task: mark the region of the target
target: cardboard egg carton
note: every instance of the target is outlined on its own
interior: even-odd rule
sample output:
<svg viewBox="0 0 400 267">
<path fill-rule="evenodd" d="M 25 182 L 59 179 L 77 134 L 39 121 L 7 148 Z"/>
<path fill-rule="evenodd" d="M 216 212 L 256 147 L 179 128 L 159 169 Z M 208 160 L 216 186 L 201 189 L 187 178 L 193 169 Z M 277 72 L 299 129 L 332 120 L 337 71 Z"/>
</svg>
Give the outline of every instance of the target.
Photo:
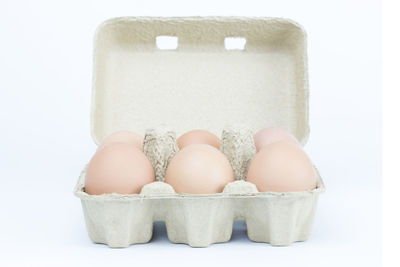
<svg viewBox="0 0 400 267">
<path fill-rule="evenodd" d="M 85 170 L 81 173 L 74 194 L 81 199 L 89 236 L 94 242 L 107 244 L 111 247 L 126 247 L 132 244 L 150 242 L 152 234 L 154 221 L 165 221 L 168 237 L 173 243 L 185 243 L 195 247 L 204 247 L 213 243 L 226 242 L 230 239 L 234 220 L 246 220 L 248 237 L 253 241 L 269 243 L 273 245 L 288 245 L 296 241 L 306 240 L 310 234 L 319 194 L 324 191 L 324 185 L 319 175 L 316 189 L 302 192 L 275 193 L 271 192 L 258 192 L 254 184 L 245 181 L 248 167 L 255 153 L 253 133 L 258 130 L 270 126 L 282 127 L 294 135 L 304 145 L 309 137 L 307 60 L 305 31 L 296 23 L 288 19 L 236 17 L 127 17 L 108 20 L 98 27 L 95 38 L 92 107 L 92 135 L 97 145 L 108 135 L 119 130 L 129 130 L 145 135 L 143 149 L 155 169 L 157 181 L 143 187 L 140 194 L 125 195 L 117 194 L 89 195 L 84 192 Z M 169 162 L 177 151 L 176 137 L 191 129 L 206 129 L 221 137 L 221 150 L 227 157 L 233 167 L 236 181 L 226 185 L 222 193 L 201 195 L 177 194 L 172 187 L 164 182 L 164 174 Z M 167 126 L 153 128 L 156 124 Z"/>
<path fill-rule="evenodd" d="M 173 243 L 185 243 L 195 247 L 205 247 L 215 243 L 226 242 L 230 240 L 234 220 L 245 220 L 249 238 L 254 241 L 269 243 L 273 245 L 288 245 L 296 241 L 304 241 L 309 237 L 314 216 L 318 195 L 324 188 L 321 178 L 317 176 L 318 184 L 316 189 L 303 192 L 277 193 L 268 192 L 264 193 L 259 192 L 254 184 L 245 181 L 245 175 L 255 153 L 253 136 L 249 131 L 225 129 L 222 134 L 221 150 L 228 158 L 233 168 L 236 181 L 227 184 L 222 193 L 214 194 L 177 194 L 171 186 L 165 183 L 164 175 L 169 162 L 177 151 L 176 139 L 174 131 L 156 130 L 152 129 L 146 132 L 144 143 L 144 151 L 156 171 L 156 182 L 144 186 L 139 194 L 133 195 L 109 194 L 95 196 L 84 193 L 85 170 L 82 173 L 75 191 L 76 195 L 81 198 L 89 236 L 94 242 L 107 244 L 111 247 L 126 247 L 132 244 L 149 242 L 151 240 L 154 221 L 165 221 L 168 237 Z"/>
</svg>

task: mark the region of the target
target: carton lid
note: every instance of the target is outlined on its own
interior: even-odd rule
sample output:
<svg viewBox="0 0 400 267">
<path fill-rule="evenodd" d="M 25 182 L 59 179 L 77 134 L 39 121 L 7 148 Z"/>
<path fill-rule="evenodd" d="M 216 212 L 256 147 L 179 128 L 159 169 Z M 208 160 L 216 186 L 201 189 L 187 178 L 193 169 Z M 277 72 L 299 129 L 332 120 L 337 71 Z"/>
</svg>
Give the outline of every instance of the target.
<svg viewBox="0 0 400 267">
<path fill-rule="evenodd" d="M 291 20 L 274 18 L 228 17 L 124 17 L 109 20 L 100 25 L 95 36 L 91 127 L 94 141 L 99 144 L 107 135 L 119 130 L 129 130 L 142 134 L 149 128 L 165 125 L 176 131 L 177 136 L 191 129 L 208 129 L 219 136 L 226 125 L 243 125 L 254 131 L 271 126 L 281 127 L 294 134 L 303 145 L 309 136 L 308 113 L 308 88 L 306 36 L 301 26 Z M 173 36 L 160 45 L 167 45 L 167 49 L 159 48 L 156 43 L 157 36 Z"/>
</svg>

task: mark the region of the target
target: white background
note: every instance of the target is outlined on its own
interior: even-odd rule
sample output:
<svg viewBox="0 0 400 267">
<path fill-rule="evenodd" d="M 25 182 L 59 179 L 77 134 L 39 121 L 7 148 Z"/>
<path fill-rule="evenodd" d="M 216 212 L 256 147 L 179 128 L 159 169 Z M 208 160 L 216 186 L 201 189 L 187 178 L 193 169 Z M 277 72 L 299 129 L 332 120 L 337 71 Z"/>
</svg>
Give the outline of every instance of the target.
<svg viewBox="0 0 400 267">
<path fill-rule="evenodd" d="M 64 1 L 6 1 L 0 1 L 0 210 L 0 266 L 53 266 L 70 265 L 103 266 L 119 263 L 126 265 L 159 264 L 176 266 L 183 264 L 203 265 L 220 262 L 232 266 L 252 265 L 299 266 L 378 266 L 381 258 L 381 125 L 380 121 L 381 71 L 381 18 L 379 1 L 344 0 L 326 1 L 200 1 L 196 2 L 160 1 Z M 153 242 L 124 249 L 111 249 L 106 246 L 92 243 L 87 235 L 79 199 L 73 196 L 72 191 L 80 171 L 96 148 L 90 136 L 90 108 L 93 36 L 96 26 L 106 19 L 117 16 L 151 16 L 219 15 L 270 16 L 291 18 L 303 25 L 308 34 L 311 136 L 305 148 L 319 169 L 327 187 L 326 193 L 321 195 L 311 238 L 307 242 L 296 243 L 288 247 L 277 247 L 249 241 L 242 223 L 235 226 L 232 242 L 214 245 L 205 249 L 193 249 L 186 245 L 171 244 L 166 238 L 165 229 L 157 225 Z"/>
</svg>

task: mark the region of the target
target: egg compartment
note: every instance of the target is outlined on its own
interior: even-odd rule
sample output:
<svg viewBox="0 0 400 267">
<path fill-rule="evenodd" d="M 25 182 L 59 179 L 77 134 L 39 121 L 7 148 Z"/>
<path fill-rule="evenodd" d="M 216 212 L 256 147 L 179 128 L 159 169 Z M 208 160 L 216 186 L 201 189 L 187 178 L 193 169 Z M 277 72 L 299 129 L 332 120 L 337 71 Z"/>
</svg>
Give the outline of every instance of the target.
<svg viewBox="0 0 400 267">
<path fill-rule="evenodd" d="M 172 187 L 164 182 L 165 171 L 169 161 L 177 151 L 175 133 L 167 128 L 146 130 L 143 147 L 153 166 L 156 171 L 157 181 L 144 186 L 139 194 L 125 195 L 117 194 L 89 195 L 84 192 L 85 170 L 81 175 L 74 194 L 81 198 L 88 232 L 90 237 L 94 242 L 107 244 L 111 247 L 126 247 L 132 244 L 145 243 L 151 240 L 154 221 L 165 221 L 169 240 L 174 243 L 184 243 L 194 247 L 206 247 L 214 243 L 230 241 L 234 220 L 245 220 L 249 239 L 258 242 L 265 242 L 274 245 L 288 245 L 294 242 L 306 240 L 310 234 L 318 196 L 324 189 L 322 181 L 318 174 L 318 185 L 316 189 L 303 192 L 275 193 L 269 192 L 258 192 L 255 185 L 244 180 L 248 167 L 255 152 L 252 132 L 247 128 L 224 129 L 222 133 L 221 151 L 227 156 L 234 169 L 236 181 L 226 185 L 222 193 L 197 195 L 189 194 L 177 194 Z"/>
</svg>

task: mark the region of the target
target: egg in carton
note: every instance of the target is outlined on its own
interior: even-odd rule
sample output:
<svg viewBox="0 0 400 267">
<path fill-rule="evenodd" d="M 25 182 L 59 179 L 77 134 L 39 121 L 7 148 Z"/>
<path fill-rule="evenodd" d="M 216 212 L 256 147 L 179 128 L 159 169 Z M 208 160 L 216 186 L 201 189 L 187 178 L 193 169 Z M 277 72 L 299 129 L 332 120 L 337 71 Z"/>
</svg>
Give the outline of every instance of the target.
<svg viewBox="0 0 400 267">
<path fill-rule="evenodd" d="M 273 18 L 225 17 L 127 17 L 108 20 L 97 29 L 95 40 L 92 106 L 92 136 L 98 145 L 107 135 L 122 129 L 145 133 L 143 149 L 154 167 L 157 181 L 143 187 L 140 193 L 127 195 L 117 194 L 89 195 L 84 191 L 85 169 L 81 174 L 74 192 L 81 200 L 89 236 L 94 242 L 107 244 L 111 247 L 126 247 L 132 244 L 150 242 L 154 221 L 165 221 L 169 240 L 175 243 L 185 243 L 195 247 L 204 247 L 214 243 L 225 242 L 230 239 L 234 220 L 246 220 L 248 237 L 253 241 L 269 243 L 273 245 L 288 245 L 293 242 L 306 240 L 310 234 L 319 194 L 325 190 L 322 180 L 317 174 L 317 188 L 313 190 L 286 193 L 258 192 L 254 185 L 244 180 L 255 149 L 252 135 L 254 131 L 269 126 L 279 126 L 292 133 L 304 145 L 309 135 L 308 116 L 308 88 L 305 31 L 292 20 Z M 227 157 L 233 168 L 236 181 L 226 185 L 222 193 L 201 195 L 177 194 L 172 187 L 163 181 L 167 165 L 177 150 L 176 135 L 195 128 L 203 128 L 217 134 L 222 132 L 221 150 Z M 156 42 L 162 37 L 177 41 L 175 45 L 164 47 Z M 145 130 L 161 124 L 169 126 Z M 223 127 L 226 125 L 245 125 L 240 127 Z M 233 47 L 228 44 L 234 40 Z"/>
</svg>

